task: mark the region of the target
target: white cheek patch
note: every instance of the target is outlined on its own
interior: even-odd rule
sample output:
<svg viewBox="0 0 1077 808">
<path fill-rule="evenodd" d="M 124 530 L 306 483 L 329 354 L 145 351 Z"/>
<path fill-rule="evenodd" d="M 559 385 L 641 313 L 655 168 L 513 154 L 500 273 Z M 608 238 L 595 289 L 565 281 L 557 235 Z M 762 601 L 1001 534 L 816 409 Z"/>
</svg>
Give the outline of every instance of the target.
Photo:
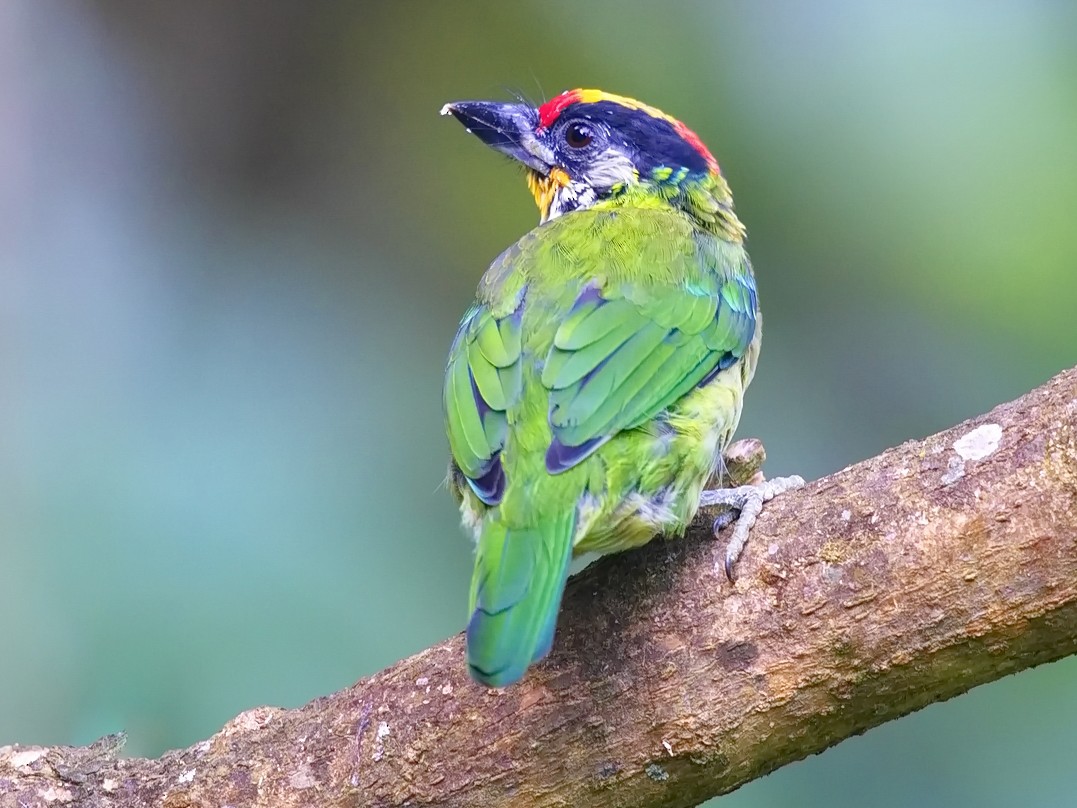
<svg viewBox="0 0 1077 808">
<path fill-rule="evenodd" d="M 593 160 L 588 169 L 585 179 L 592 188 L 605 190 L 619 184 L 626 184 L 635 180 L 637 175 L 633 163 L 627 156 L 620 152 L 612 150 L 608 150 Z"/>
<path fill-rule="evenodd" d="M 630 159 L 620 152 L 609 150 L 595 158 L 590 164 L 586 173 L 566 186 L 559 188 L 554 195 L 545 221 L 556 218 L 564 213 L 588 208 L 596 202 L 600 191 L 605 191 L 616 185 L 633 183 L 637 180 L 637 173 Z"/>
</svg>

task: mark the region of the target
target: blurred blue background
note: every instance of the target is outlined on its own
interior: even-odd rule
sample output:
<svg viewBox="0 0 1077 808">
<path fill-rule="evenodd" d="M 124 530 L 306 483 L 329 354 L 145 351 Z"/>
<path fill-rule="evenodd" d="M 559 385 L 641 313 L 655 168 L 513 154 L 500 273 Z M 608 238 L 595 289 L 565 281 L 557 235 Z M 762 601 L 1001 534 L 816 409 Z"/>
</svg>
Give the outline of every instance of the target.
<svg viewBox="0 0 1077 808">
<path fill-rule="evenodd" d="M 15 1 L 0 5 L 0 732 L 0 742 L 82 743 L 125 727 L 133 754 L 152 755 L 206 738 L 237 712 L 262 703 L 291 706 L 340 688 L 461 629 L 471 552 L 442 481 L 446 456 L 439 405 L 442 363 L 456 325 L 487 262 L 537 221 L 518 172 L 436 114 L 445 100 L 525 94 L 538 99 L 580 85 L 641 97 L 689 123 L 716 152 L 748 226 L 768 331 L 740 433 L 765 439 L 771 472 L 821 476 L 904 440 L 929 434 L 1019 395 L 1077 361 L 1077 5 L 1045 2 L 867 4 L 538 2 L 501 3 L 99 2 Z M 848 741 L 824 755 L 788 767 L 721 800 L 729 806 L 1073 806 L 1077 789 L 1077 664 L 1071 659 L 998 682 Z"/>
</svg>

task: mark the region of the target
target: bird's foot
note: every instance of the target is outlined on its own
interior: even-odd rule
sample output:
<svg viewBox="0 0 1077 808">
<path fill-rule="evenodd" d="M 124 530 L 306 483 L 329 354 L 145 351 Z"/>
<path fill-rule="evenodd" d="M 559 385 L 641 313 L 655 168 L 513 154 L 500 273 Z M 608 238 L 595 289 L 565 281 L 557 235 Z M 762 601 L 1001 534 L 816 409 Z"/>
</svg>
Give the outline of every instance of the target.
<svg viewBox="0 0 1077 808">
<path fill-rule="evenodd" d="M 740 556 L 747 542 L 750 531 L 762 509 L 764 503 L 783 493 L 801 488 L 806 484 L 802 477 L 794 475 L 736 487 L 702 491 L 699 507 L 721 507 L 728 508 L 715 518 L 713 528 L 715 535 L 730 524 L 734 524 L 733 532 L 727 547 L 724 565 L 726 576 L 733 582 L 733 567 Z"/>
</svg>

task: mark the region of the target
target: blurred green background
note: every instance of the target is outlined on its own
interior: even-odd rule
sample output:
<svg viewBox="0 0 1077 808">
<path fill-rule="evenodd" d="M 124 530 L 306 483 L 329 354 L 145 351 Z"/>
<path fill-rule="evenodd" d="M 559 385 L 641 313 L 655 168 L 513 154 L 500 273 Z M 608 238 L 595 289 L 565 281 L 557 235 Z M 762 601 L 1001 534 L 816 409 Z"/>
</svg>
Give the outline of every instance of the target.
<svg viewBox="0 0 1077 808">
<path fill-rule="evenodd" d="M 447 99 L 546 95 L 588 85 L 641 98 L 688 122 L 718 155 L 748 229 L 768 331 L 740 433 L 765 439 L 771 472 L 821 476 L 909 438 L 921 437 L 1015 397 L 1077 361 L 1077 5 L 1045 2 L 881 5 L 856 3 L 508 3 L 96 2 L 23 1 L 0 7 L 0 742 L 81 743 L 125 727 L 131 754 L 153 755 L 206 737 L 239 711 L 263 703 L 292 706 L 340 688 L 462 628 L 470 551 L 442 482 L 446 456 L 439 405 L 442 364 L 455 327 L 487 262 L 537 221 L 519 173 L 436 113 Z M 1073 806 L 1077 800 L 1077 660 L 1069 660 L 988 685 L 782 770 L 720 801 L 728 806 Z"/>
</svg>

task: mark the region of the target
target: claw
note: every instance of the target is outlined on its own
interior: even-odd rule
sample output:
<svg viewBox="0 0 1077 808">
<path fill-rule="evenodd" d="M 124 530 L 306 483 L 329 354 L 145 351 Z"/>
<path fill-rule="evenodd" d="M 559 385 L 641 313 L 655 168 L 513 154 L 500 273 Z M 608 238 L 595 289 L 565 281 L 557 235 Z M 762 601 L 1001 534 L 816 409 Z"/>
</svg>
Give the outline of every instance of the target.
<svg viewBox="0 0 1077 808">
<path fill-rule="evenodd" d="M 737 510 L 731 508 L 721 512 L 713 521 L 712 531 L 716 535 L 723 529 L 736 522 L 738 514 Z"/>
<path fill-rule="evenodd" d="M 733 568 L 747 542 L 749 533 L 765 503 L 780 494 L 803 487 L 805 482 L 801 476 L 794 476 L 776 478 L 758 484 L 726 489 L 709 490 L 701 493 L 700 507 L 728 506 L 731 510 L 718 516 L 713 523 L 716 535 L 721 529 L 736 521 L 725 555 L 724 568 L 727 578 L 733 582 Z M 739 516 L 733 517 L 733 512 L 739 512 Z"/>
</svg>

